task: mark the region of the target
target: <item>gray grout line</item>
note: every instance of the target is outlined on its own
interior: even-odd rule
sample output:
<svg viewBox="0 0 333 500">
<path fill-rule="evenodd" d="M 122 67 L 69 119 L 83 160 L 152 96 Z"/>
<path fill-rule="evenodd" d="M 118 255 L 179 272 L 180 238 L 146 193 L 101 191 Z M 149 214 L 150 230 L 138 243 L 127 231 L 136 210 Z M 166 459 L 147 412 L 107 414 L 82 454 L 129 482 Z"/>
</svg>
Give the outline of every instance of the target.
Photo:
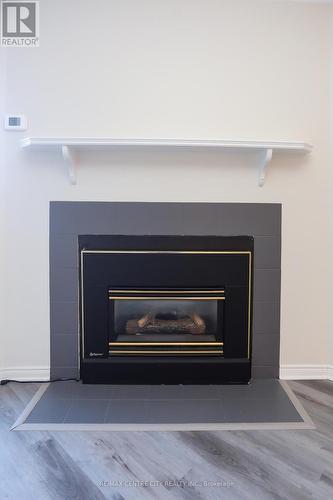
<svg viewBox="0 0 333 500">
<path fill-rule="evenodd" d="M 90 234 L 88 230 L 86 233 L 75 231 L 76 232 L 70 231 L 58 231 L 50 229 L 50 235 L 59 237 L 64 236 L 70 236 L 77 237 L 82 234 Z M 177 233 L 159 234 L 143 232 L 139 234 L 135 234 L 135 236 L 145 236 L 149 235 L 156 236 L 184 236 L 184 233 Z M 263 235 L 259 234 L 250 234 L 255 238 L 272 238 L 281 240 L 281 233 L 276 233 L 272 234 Z M 110 236 L 133 236 L 133 234 L 128 232 L 124 233 L 115 232 L 111 233 L 97 233 Z M 195 234 L 191 236 L 215 236 L 212 234 L 209 235 L 205 234 Z M 240 236 L 239 234 L 228 234 L 228 236 Z M 246 234 L 242 234 L 241 236 L 248 236 Z"/>
<path fill-rule="evenodd" d="M 265 271 L 263 272 L 270 271 L 277 271 L 281 272 L 281 268 L 275 268 L 277 267 L 271 268 L 256 268 L 254 265 L 254 274 L 258 271 Z"/>
<path fill-rule="evenodd" d="M 104 416 L 103 426 L 104 425 L 106 424 L 106 419 L 108 414 L 108 410 L 109 410 L 111 404 L 111 400 L 109 400 L 108 402 Z M 114 400 L 114 399 L 112 400 L 113 402 Z"/>
<path fill-rule="evenodd" d="M 63 419 L 62 423 L 59 425 L 64 425 L 65 423 L 65 421 L 68 415 L 70 410 L 73 406 L 74 402 L 74 400 L 73 398 L 68 406 L 64 416 Z"/>
</svg>

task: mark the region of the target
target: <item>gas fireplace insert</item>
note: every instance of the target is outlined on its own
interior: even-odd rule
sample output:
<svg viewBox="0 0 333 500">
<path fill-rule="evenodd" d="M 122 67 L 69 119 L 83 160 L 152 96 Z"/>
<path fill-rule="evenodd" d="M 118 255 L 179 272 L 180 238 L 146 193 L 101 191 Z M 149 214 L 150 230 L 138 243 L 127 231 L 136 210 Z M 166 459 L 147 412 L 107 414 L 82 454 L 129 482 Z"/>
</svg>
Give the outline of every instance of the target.
<svg viewBox="0 0 333 500">
<path fill-rule="evenodd" d="M 79 237 L 80 267 L 80 373 L 84 383 L 131 383 L 135 384 L 182 383 L 218 384 L 223 383 L 248 383 L 251 377 L 252 288 L 253 238 L 249 236 L 226 237 L 180 236 L 125 236 L 83 235 Z"/>
</svg>

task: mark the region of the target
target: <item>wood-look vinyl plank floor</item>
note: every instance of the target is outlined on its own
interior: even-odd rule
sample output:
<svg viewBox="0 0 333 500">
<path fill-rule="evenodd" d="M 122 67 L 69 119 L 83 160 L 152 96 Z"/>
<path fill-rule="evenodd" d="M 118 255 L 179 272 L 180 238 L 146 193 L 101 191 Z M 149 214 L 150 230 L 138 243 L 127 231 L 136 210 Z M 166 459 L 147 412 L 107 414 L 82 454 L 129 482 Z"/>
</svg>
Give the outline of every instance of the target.
<svg viewBox="0 0 333 500">
<path fill-rule="evenodd" d="M 333 497 L 333 381 L 298 381 L 289 383 L 316 425 L 315 430 L 247 431 L 143 432 L 127 432 L 31 431 L 9 432 L 10 428 L 38 388 L 38 384 L 10 384 L 0 387 L 0 499 L 21 500 L 72 500 L 110 499 L 115 500 L 168 499 L 212 499 L 248 500 L 259 499 L 304 499 L 327 500 Z M 204 485 L 205 481 L 211 481 L 210 486 Z"/>
</svg>

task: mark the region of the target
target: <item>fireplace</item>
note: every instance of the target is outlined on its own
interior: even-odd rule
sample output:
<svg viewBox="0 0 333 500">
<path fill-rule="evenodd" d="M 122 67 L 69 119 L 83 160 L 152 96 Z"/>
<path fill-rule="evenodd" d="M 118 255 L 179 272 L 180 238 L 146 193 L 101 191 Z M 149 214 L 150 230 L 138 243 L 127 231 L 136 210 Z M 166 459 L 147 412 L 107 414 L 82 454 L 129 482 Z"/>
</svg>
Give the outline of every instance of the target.
<svg viewBox="0 0 333 500">
<path fill-rule="evenodd" d="M 79 239 L 80 275 L 80 371 L 83 383 L 133 383 L 137 384 L 184 383 L 218 384 L 223 383 L 248 383 L 251 377 L 251 358 L 253 238 L 249 236 L 219 237 L 183 236 L 130 236 L 80 235 Z"/>
<path fill-rule="evenodd" d="M 109 290 L 109 355 L 223 355 L 223 320 L 224 290 L 191 290 L 166 289 L 162 290 Z"/>
</svg>

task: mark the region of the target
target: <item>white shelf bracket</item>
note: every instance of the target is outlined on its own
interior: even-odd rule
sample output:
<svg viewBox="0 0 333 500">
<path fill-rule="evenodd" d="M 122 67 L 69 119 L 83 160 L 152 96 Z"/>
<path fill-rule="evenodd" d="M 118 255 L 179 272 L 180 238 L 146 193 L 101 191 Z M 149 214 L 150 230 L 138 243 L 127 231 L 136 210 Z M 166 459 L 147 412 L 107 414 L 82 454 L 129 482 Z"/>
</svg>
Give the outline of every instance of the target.
<svg viewBox="0 0 333 500">
<path fill-rule="evenodd" d="M 66 145 L 62 145 L 62 152 L 63 158 L 67 166 L 68 170 L 69 179 L 71 184 L 74 185 L 77 183 L 77 179 L 76 168 L 78 163 L 77 156 L 73 149 L 70 147 Z"/>
<path fill-rule="evenodd" d="M 271 160 L 272 160 L 273 150 L 268 148 L 260 152 L 259 166 L 258 173 L 258 184 L 261 188 L 263 186 L 265 182 L 266 172 L 267 167 Z"/>
</svg>

